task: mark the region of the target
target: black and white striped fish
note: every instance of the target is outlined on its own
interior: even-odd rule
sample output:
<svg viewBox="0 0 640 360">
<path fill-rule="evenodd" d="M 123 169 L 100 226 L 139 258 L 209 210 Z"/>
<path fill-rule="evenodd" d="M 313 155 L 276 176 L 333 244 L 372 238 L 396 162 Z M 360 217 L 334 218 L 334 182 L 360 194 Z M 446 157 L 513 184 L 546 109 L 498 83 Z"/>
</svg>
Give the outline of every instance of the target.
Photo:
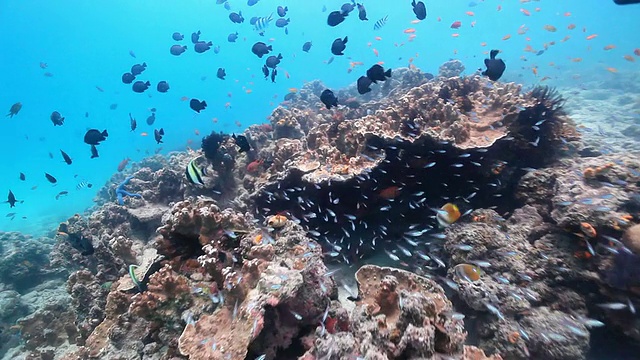
<svg viewBox="0 0 640 360">
<path fill-rule="evenodd" d="M 258 32 L 261 36 L 263 36 L 270 23 L 272 20 L 273 13 L 266 17 L 258 17 L 254 24 L 254 30 Z"/>
<path fill-rule="evenodd" d="M 92 184 L 85 180 L 84 180 L 77 184 L 76 189 L 79 190 L 80 190 L 86 187 L 87 188 L 91 188 L 92 186 Z"/>
<path fill-rule="evenodd" d="M 383 18 L 379 19 L 374 25 L 374 30 L 378 30 L 382 28 L 386 23 L 388 18 L 388 15 Z"/>
</svg>

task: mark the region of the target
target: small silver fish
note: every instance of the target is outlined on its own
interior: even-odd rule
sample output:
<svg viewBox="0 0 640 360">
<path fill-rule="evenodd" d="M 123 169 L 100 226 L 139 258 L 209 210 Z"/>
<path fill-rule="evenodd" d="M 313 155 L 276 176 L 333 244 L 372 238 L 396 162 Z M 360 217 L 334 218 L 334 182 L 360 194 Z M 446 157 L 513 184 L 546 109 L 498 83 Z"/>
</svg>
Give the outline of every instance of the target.
<svg viewBox="0 0 640 360">
<path fill-rule="evenodd" d="M 614 310 L 621 310 L 627 308 L 628 306 L 627 304 L 616 302 L 612 303 L 607 303 L 597 304 L 597 306 L 598 306 L 605 309 Z"/>
</svg>

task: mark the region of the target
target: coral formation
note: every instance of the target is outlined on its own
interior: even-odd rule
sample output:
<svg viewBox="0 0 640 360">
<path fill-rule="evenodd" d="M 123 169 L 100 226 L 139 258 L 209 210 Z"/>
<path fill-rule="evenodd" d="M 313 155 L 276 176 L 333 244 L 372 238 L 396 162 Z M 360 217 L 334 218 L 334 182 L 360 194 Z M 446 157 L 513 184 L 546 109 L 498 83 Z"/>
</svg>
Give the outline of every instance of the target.
<svg viewBox="0 0 640 360">
<path fill-rule="evenodd" d="M 525 92 L 515 83 L 493 83 L 475 74 L 461 78 L 461 62 L 444 63 L 437 78 L 413 68 L 393 70 L 393 77 L 361 97 L 353 86 L 336 91 L 340 107 L 324 110 L 318 98 L 324 87 L 318 80 L 307 84 L 274 110 L 267 124 L 250 126 L 244 133 L 253 150 L 240 153 L 232 137 L 215 131 L 203 139 L 201 151 L 152 156 L 116 174 L 98 193 L 97 206 L 89 216 L 77 215 L 60 224 L 54 239 L 25 239 L 16 234 L 0 233 L 2 277 L 16 280 L 0 286 L 1 321 L 18 323 L 16 328 L 1 326 L 3 339 L 21 339 L 31 358 L 51 358 L 53 346 L 66 359 L 106 358 L 273 359 L 408 359 L 431 358 L 482 359 L 586 359 L 593 328 L 605 323 L 631 339 L 640 339 L 640 324 L 633 315 L 640 296 L 640 238 L 638 234 L 640 162 L 632 155 L 595 155 L 580 142 L 581 135 L 563 110 L 564 98 L 551 88 L 537 87 Z M 50 279 L 65 279 L 67 295 L 30 308 L 26 300 L 43 293 L 37 284 Z M 196 158 L 207 172 L 200 185 L 185 180 L 185 167 Z M 349 266 L 354 265 L 357 293 L 350 284 Z M 379 261 L 386 266 L 361 265 L 361 260 Z"/>
</svg>

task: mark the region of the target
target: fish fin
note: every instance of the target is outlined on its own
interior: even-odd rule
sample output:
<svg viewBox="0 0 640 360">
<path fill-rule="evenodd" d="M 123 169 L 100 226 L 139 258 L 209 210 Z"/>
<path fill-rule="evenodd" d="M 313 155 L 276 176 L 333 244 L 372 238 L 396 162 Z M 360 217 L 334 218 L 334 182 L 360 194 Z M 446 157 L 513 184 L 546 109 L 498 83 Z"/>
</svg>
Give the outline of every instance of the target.
<svg viewBox="0 0 640 360">
<path fill-rule="evenodd" d="M 391 71 L 393 70 L 389 69 L 384 73 L 386 77 L 391 77 Z"/>
</svg>

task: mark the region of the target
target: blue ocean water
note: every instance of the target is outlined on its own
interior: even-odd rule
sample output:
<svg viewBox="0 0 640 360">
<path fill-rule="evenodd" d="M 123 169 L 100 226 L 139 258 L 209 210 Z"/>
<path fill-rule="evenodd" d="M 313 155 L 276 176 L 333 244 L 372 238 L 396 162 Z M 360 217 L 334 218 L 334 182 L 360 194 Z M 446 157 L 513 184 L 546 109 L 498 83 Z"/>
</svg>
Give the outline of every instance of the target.
<svg viewBox="0 0 640 360">
<path fill-rule="evenodd" d="M 215 1 L 111 0 L 39 1 L 5 0 L 0 3 L 0 60 L 0 110 L 7 112 L 16 101 L 24 106 L 17 116 L 0 119 L 0 192 L 4 199 L 10 189 L 21 202 L 11 209 L 6 203 L 0 221 L 0 230 L 39 234 L 54 230 L 57 223 L 92 206 L 94 194 L 115 173 L 118 163 L 126 158 L 136 161 L 155 152 L 165 153 L 190 147 L 198 148 L 202 136 L 214 131 L 240 132 L 250 124 L 262 123 L 290 88 L 299 88 L 307 81 L 321 79 L 329 88 L 339 88 L 354 82 L 372 63 L 383 62 L 386 68 L 414 65 L 426 72 L 437 73 L 438 66 L 451 58 L 463 61 L 467 75 L 482 67 L 489 49 L 499 49 L 508 67 L 501 81 L 514 81 L 528 85 L 543 81 L 547 84 L 578 88 L 585 79 L 615 80 L 636 76 L 640 59 L 633 51 L 640 47 L 640 5 L 619 6 L 608 0 L 516 1 L 427 1 L 428 18 L 417 24 L 409 1 L 364 1 L 369 21 L 359 21 L 356 9 L 344 23 L 332 28 L 325 23 L 330 11 L 339 9 L 345 1 L 283 1 L 261 0 L 253 7 L 240 0 L 226 2 L 232 11 L 242 11 L 246 22 L 237 25 L 228 20 L 229 11 Z M 283 53 L 276 84 L 264 80 L 260 69 L 265 62 L 251 53 L 251 46 L 258 40 L 274 46 L 274 54 Z M 144 62 L 149 66 L 138 79 L 151 81 L 152 87 L 140 95 L 121 82 L 121 75 L 135 64 Z M 91 160 L 89 146 L 83 143 L 83 134 L 90 128 L 107 129 L 110 135 L 99 147 L 100 157 Z M 201 30 L 201 38 L 221 47 L 219 52 L 194 53 L 189 34 Z M 249 23 L 249 18 L 274 13 L 274 22 L 261 37 Z M 328 64 L 332 40 L 349 36 L 345 55 Z M 288 6 L 288 33 L 274 25 L 277 5 Z M 210 105 L 200 115 L 193 112 L 183 97 L 204 100 Z M 59 111 L 66 119 L 63 126 L 55 128 L 49 118 L 52 111 Z M 170 46 L 177 43 L 188 45 L 188 51 L 178 57 L 169 54 Z M 153 139 L 153 130 L 165 128 L 164 143 L 158 146 Z M 160 80 L 168 81 L 172 88 L 165 95 L 154 90 Z M 154 126 L 145 124 L 151 108 L 158 109 Z M 138 130 L 130 132 L 129 112 L 138 120 Z M 63 150 L 73 158 L 73 165 L 64 164 L 59 150 Z M 227 79 L 223 81 L 215 77 L 218 67 L 226 68 Z M 388 15 L 388 21 L 380 30 L 374 31 L 374 23 Z M 177 31 L 186 35 L 182 42 L 172 41 L 171 34 Z M 300 49 L 306 40 L 314 43 L 309 54 Z M 238 31 L 237 43 L 229 43 L 226 36 Z M 58 178 L 54 186 L 45 179 L 45 172 Z M 77 189 L 80 182 L 90 182 L 94 187 Z M 463 23 L 459 29 L 450 28 L 454 20 Z M 348 73 L 352 62 L 363 62 Z M 415 38 L 409 42 L 410 31 L 415 28 Z M 21 171 L 27 176 L 25 182 L 18 179 Z M 68 191 L 68 195 L 55 198 L 62 191 Z M 524 51 L 528 44 L 534 52 Z M 616 48 L 603 50 L 608 45 Z"/>
</svg>

